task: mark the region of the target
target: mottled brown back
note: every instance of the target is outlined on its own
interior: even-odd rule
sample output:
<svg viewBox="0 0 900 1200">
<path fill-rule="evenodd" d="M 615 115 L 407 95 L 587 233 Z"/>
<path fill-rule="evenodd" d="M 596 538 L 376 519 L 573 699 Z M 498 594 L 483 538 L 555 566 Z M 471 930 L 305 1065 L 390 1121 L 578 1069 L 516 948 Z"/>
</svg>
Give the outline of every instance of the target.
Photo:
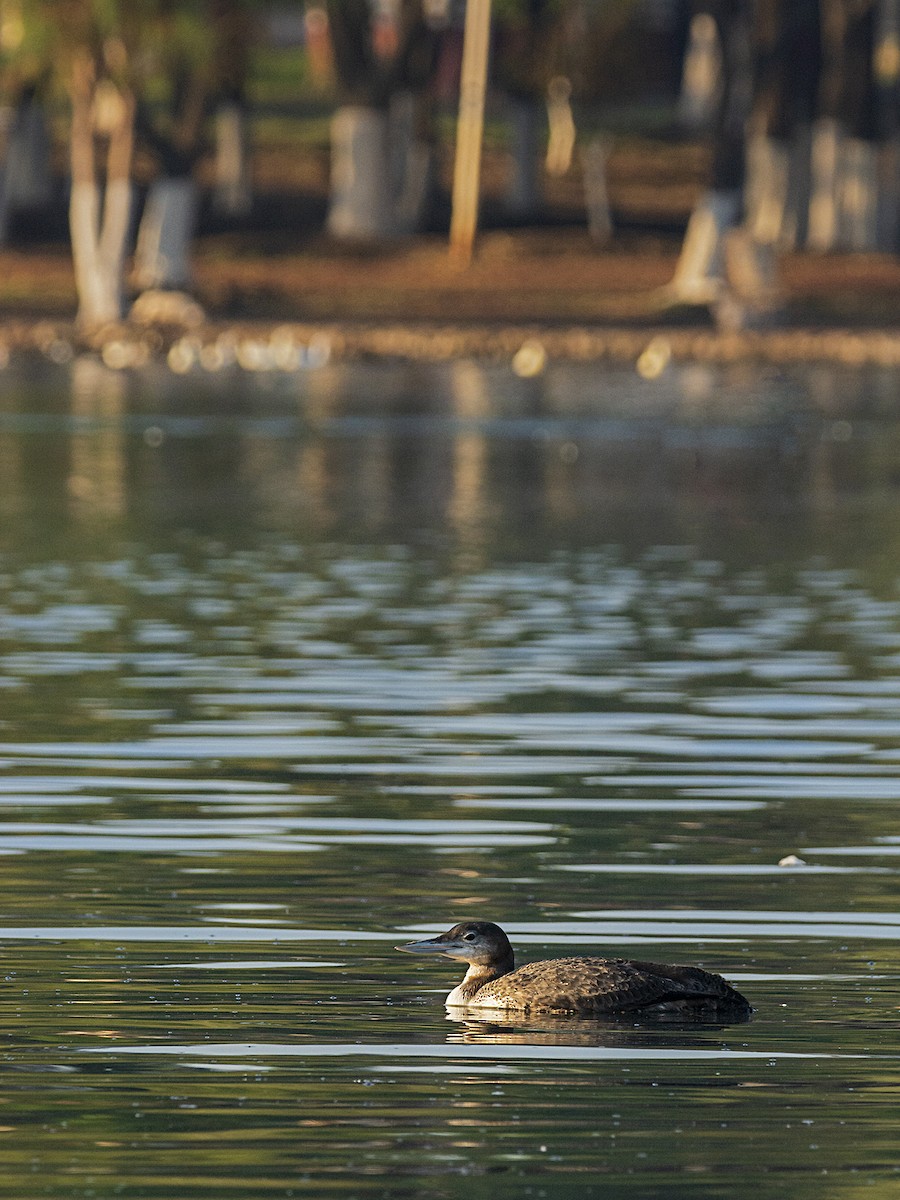
<svg viewBox="0 0 900 1200">
<path fill-rule="evenodd" d="M 719 1012 L 730 1017 L 747 1016 L 751 1010 L 747 1001 L 720 976 L 695 967 L 592 957 L 572 957 L 526 964 L 479 989 L 475 1001 L 479 1006 L 494 1003 L 496 1007 L 528 1012 L 569 1012 L 587 1015 L 609 1015 L 635 1013 L 657 1006 L 689 1016 L 694 1011 L 714 1016 Z"/>
</svg>

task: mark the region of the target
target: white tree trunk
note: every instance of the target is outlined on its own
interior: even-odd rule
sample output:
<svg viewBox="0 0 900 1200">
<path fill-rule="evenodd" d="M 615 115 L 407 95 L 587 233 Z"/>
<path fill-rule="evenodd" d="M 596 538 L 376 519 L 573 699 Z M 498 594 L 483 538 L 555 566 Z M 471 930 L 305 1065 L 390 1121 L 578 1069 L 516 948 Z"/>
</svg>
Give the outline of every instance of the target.
<svg viewBox="0 0 900 1200">
<path fill-rule="evenodd" d="M 809 217 L 808 246 L 819 251 L 828 251 L 834 249 L 838 240 L 838 222 L 837 181 L 841 139 L 841 129 L 837 122 L 831 119 L 820 119 L 814 123 L 812 134 L 811 165 L 812 178 Z"/>
<path fill-rule="evenodd" d="M 165 177 L 154 182 L 150 190 L 140 224 L 135 255 L 135 283 L 142 290 L 153 288 L 171 290 L 183 289 L 190 284 L 190 248 L 196 221 L 197 189 L 193 176 L 175 178 Z"/>
<path fill-rule="evenodd" d="M 715 21 L 709 13 L 698 13 L 691 19 L 678 106 L 679 119 L 685 129 L 693 131 L 709 128 L 713 122 L 722 87 L 722 51 Z"/>
<path fill-rule="evenodd" d="M 712 190 L 703 196 L 690 217 L 675 274 L 668 290 L 673 299 L 685 303 L 707 304 L 713 302 L 720 294 L 725 276 L 724 240 L 727 234 L 737 226 L 741 216 L 742 199 L 740 191 L 720 191 Z"/>
<path fill-rule="evenodd" d="M 83 181 L 72 183 L 69 213 L 70 230 L 76 283 L 79 299 L 78 320 L 80 324 L 92 327 L 114 322 L 121 314 L 121 291 L 119 279 L 111 280 L 100 255 L 99 234 L 101 202 L 99 185 Z"/>
<path fill-rule="evenodd" d="M 327 223 L 329 233 L 340 239 L 368 241 L 391 237 L 396 231 L 391 200 L 388 142 L 388 118 L 386 113 L 376 108 L 357 106 L 343 106 L 336 111 L 331 122 L 331 141 L 332 159 L 330 208 Z"/>
<path fill-rule="evenodd" d="M 213 204 L 216 210 L 230 217 L 246 216 L 250 211 L 252 204 L 252 191 L 249 160 L 249 144 L 245 107 L 232 101 L 220 105 L 215 115 L 215 152 Z"/>
<path fill-rule="evenodd" d="M 105 204 L 101 203 L 100 188 L 96 182 L 80 181 L 72 184 L 69 215 L 76 286 L 79 298 L 78 323 L 84 327 L 94 329 L 121 319 L 123 303 L 123 269 L 126 237 L 131 214 L 131 187 L 127 181 L 115 181 L 108 186 Z"/>
<path fill-rule="evenodd" d="M 753 238 L 761 243 L 771 245 L 781 244 L 784 237 L 787 217 L 789 166 L 789 151 L 786 142 L 756 133 L 747 139 L 747 175 L 745 187 L 746 225 Z"/>
<path fill-rule="evenodd" d="M 878 247 L 878 169 L 877 150 L 874 142 L 856 138 L 845 138 L 841 147 L 838 171 L 838 242 L 844 248 L 855 251 L 875 251 Z"/>
<path fill-rule="evenodd" d="M 713 308 L 717 325 L 721 328 L 733 330 L 770 325 L 778 319 L 783 303 L 783 298 L 779 284 L 777 259 L 773 244 L 757 241 L 744 226 L 730 231 L 724 239 L 725 281 Z"/>
<path fill-rule="evenodd" d="M 571 166 L 576 140 L 576 128 L 571 103 L 571 82 L 566 76 L 555 76 L 548 84 L 546 101 L 547 111 L 548 135 L 545 168 L 548 174 L 558 178 L 564 176 Z"/>
<path fill-rule="evenodd" d="M 610 150 L 610 140 L 600 135 L 591 139 L 584 147 L 582 154 L 583 182 L 589 235 L 596 243 L 604 243 L 612 237 L 613 225 L 608 193 L 606 169 Z"/>
<path fill-rule="evenodd" d="M 809 218 L 809 246 L 819 250 L 872 251 L 893 246 L 884 246 L 885 218 L 883 207 L 885 196 L 880 186 L 879 148 L 874 142 L 848 137 L 836 121 L 823 119 L 817 122 L 813 130 L 812 151 L 812 193 Z"/>
<path fill-rule="evenodd" d="M 433 179 L 434 161 L 433 147 L 417 132 L 419 101 L 412 91 L 401 91 L 391 98 L 388 122 L 388 148 L 391 195 L 393 199 L 393 220 L 395 233 L 413 234 L 422 228 Z"/>
<path fill-rule="evenodd" d="M 414 139 L 407 148 L 405 158 L 405 170 L 394 204 L 394 220 L 395 232 L 402 234 L 414 234 L 423 228 L 433 181 L 434 165 L 433 146 L 420 139 Z"/>
<path fill-rule="evenodd" d="M 130 92 L 110 87 L 108 94 L 109 121 L 105 131 L 108 137 L 105 198 L 101 200 L 95 155 L 94 121 L 98 87 L 96 64 L 87 52 L 75 55 L 70 83 L 72 106 L 70 153 L 72 180 L 69 217 L 76 285 L 79 299 L 78 322 L 83 329 L 94 331 L 120 319 L 122 314 L 124 257 L 131 216 L 132 190 L 130 176 L 134 134 L 134 97 Z"/>
</svg>

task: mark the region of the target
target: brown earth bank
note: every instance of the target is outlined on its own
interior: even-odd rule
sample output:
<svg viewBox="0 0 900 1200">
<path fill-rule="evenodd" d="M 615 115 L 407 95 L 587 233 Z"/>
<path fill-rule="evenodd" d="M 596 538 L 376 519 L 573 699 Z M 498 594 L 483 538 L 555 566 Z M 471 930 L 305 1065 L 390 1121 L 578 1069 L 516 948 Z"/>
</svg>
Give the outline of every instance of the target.
<svg viewBox="0 0 900 1200">
<path fill-rule="evenodd" d="M 677 236 L 623 235 L 604 248 L 595 246 L 583 230 L 566 228 L 493 231 L 481 235 L 472 265 L 461 269 L 450 260 L 444 235 L 432 235 L 378 248 L 339 246 L 320 239 L 311 245 L 289 235 L 212 235 L 198 240 L 194 258 L 195 296 L 213 319 L 328 321 L 416 320 L 563 323 L 567 322 L 658 323 L 664 316 L 660 291 L 672 278 L 680 245 Z M 889 329 L 900 325 L 900 257 L 872 254 L 792 254 L 781 257 L 779 271 L 785 306 L 784 324 Z M 0 318 L 67 318 L 74 314 L 77 302 L 70 253 L 64 244 L 36 244 L 22 248 L 0 248 Z M 677 313 L 678 322 L 709 323 L 704 309 Z"/>
</svg>

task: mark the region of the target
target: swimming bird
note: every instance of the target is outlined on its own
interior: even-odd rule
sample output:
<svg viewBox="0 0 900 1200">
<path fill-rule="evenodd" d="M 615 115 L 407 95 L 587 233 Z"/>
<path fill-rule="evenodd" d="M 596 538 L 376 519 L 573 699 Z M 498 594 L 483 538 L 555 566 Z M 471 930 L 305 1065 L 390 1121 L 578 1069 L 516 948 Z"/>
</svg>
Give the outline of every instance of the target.
<svg viewBox="0 0 900 1200">
<path fill-rule="evenodd" d="M 520 1013 L 552 1013 L 602 1017 L 657 1017 L 701 1021 L 746 1021 L 752 1013 L 751 1004 L 722 977 L 693 966 L 659 964 L 615 958 L 580 956 L 532 962 L 516 968 L 513 951 L 505 931 L 490 921 L 466 921 L 431 939 L 414 941 L 394 948 L 408 953 L 441 955 L 466 962 L 469 968 L 462 982 L 450 992 L 445 1001 L 448 1008 L 484 1009 Z"/>
</svg>

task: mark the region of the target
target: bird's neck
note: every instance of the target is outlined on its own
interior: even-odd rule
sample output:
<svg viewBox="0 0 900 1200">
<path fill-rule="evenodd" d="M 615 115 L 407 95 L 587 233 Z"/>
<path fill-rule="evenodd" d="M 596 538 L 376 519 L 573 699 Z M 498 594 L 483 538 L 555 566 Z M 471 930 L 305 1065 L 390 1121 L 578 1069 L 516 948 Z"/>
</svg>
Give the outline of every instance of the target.
<svg viewBox="0 0 900 1200">
<path fill-rule="evenodd" d="M 511 951 L 509 955 L 500 960 L 496 960 L 488 964 L 480 963 L 471 963 L 463 980 L 448 996 L 446 1003 L 450 1005 L 464 1004 L 470 1001 L 477 995 L 478 991 L 488 983 L 514 970 L 514 959 Z"/>
</svg>

